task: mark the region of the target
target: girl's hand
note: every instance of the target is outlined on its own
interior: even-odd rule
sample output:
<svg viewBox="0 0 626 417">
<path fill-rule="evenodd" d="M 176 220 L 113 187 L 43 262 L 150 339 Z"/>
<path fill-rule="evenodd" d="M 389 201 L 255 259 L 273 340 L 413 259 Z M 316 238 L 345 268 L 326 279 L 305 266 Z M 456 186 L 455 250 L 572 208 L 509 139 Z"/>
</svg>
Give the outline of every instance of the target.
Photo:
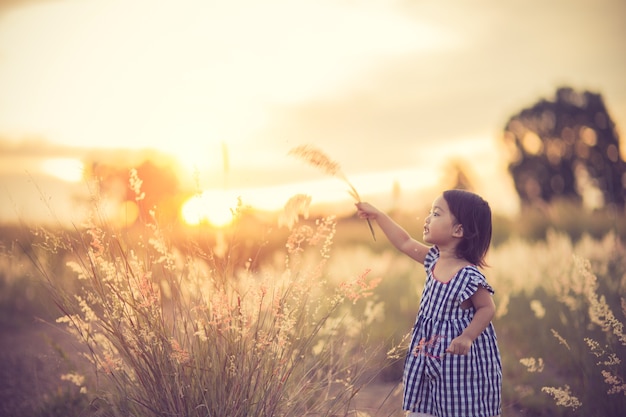
<svg viewBox="0 0 626 417">
<path fill-rule="evenodd" d="M 468 355 L 469 351 L 472 344 L 472 339 L 469 337 L 462 334 L 452 340 L 449 346 L 446 350 L 446 352 L 457 355 Z"/>
<path fill-rule="evenodd" d="M 355 204 L 358 211 L 357 213 L 360 218 L 369 219 L 376 219 L 380 211 L 370 204 L 366 202 L 359 202 Z"/>
<path fill-rule="evenodd" d="M 471 322 L 468 327 L 463 330 L 462 334 L 452 340 L 446 351 L 452 354 L 456 354 L 467 355 L 473 342 L 488 326 L 495 314 L 495 305 L 491 296 L 488 290 L 480 285 L 478 289 L 470 298 L 475 312 Z"/>
<path fill-rule="evenodd" d="M 376 241 L 375 233 L 371 223 L 370 219 L 376 219 L 379 213 L 380 212 L 368 203 L 361 202 L 357 202 L 356 204 L 358 211 L 358 216 L 361 218 L 366 219 L 373 238 Z"/>
</svg>

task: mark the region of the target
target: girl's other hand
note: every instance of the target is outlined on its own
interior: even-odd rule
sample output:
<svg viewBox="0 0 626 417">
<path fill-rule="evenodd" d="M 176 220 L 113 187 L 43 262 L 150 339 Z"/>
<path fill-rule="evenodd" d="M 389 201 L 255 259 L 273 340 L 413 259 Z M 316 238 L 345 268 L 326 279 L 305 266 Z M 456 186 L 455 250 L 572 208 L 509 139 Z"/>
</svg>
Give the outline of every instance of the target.
<svg viewBox="0 0 626 417">
<path fill-rule="evenodd" d="M 472 339 L 462 334 L 451 341 L 450 346 L 446 350 L 447 353 L 458 355 L 466 355 L 468 354 L 472 344 Z"/>
</svg>

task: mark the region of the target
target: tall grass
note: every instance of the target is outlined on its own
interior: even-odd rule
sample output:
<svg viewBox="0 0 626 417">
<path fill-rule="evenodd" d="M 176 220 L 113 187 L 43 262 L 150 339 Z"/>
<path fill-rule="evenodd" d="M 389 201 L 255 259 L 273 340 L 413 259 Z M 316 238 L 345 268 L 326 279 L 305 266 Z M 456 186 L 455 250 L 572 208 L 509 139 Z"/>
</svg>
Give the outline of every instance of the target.
<svg viewBox="0 0 626 417">
<path fill-rule="evenodd" d="M 50 299 L 62 314 L 61 322 L 81 341 L 92 368 L 67 372 L 61 378 L 78 386 L 77 391 L 61 391 L 42 397 L 39 415 L 69 415 L 69 398 L 81 407 L 82 415 L 131 416 L 356 415 L 364 410 L 355 404 L 369 381 L 399 383 L 405 345 L 401 338 L 410 330 L 417 309 L 424 276 L 423 269 L 391 248 L 385 241 L 372 242 L 356 219 L 308 218 L 308 197 L 297 196 L 287 204 L 278 228 L 272 225 L 271 236 L 259 232 L 266 224 L 251 227 L 245 208 L 238 207 L 233 225 L 215 234 L 199 227 L 184 234 L 158 223 L 156 212 L 135 230 L 114 230 L 95 210 L 93 220 L 71 231 L 34 230 L 22 253 L 15 244 L 5 243 L 0 258 L 1 309 L 5 323 L 18 330 L 32 322 L 32 316 L 51 317 Z M 619 231 L 598 236 L 547 229 L 543 239 L 531 241 L 512 235 L 491 249 L 485 274 L 496 291 L 496 325 L 504 366 L 504 416 L 622 416 L 626 405 L 626 350 L 623 325 L 626 321 L 626 250 Z M 45 279 L 47 293 L 35 284 L 34 264 Z M 368 411 L 375 412 L 386 398 L 370 398 Z M 381 411 L 376 415 L 401 415 L 399 400 L 394 411 Z M 389 368 L 388 349 L 398 357 Z M 136 189 L 140 205 L 142 192 Z"/>
<path fill-rule="evenodd" d="M 378 282 L 366 270 L 340 280 L 328 280 L 325 275 L 335 232 L 335 220 L 331 217 L 301 223 L 291 215 L 291 230 L 284 249 L 260 266 L 254 259 L 237 257 L 236 218 L 229 238 L 222 239 L 219 247 L 203 247 L 193 242 L 172 243 L 153 215 L 135 240 L 107 227 L 106 222 L 97 218 L 72 233 L 62 233 L 54 239 L 46 239 L 32 246 L 32 259 L 45 279 L 51 295 L 62 314 L 58 321 L 67 324 L 69 330 L 87 349 L 87 358 L 93 366 L 93 374 L 76 372 L 62 376 L 78 385 L 100 405 L 98 412 L 118 416 L 346 416 L 356 413 L 353 402 L 360 389 L 372 376 L 366 365 L 376 352 L 375 342 L 366 342 L 365 322 L 353 316 L 354 306 L 370 295 Z M 74 285 L 62 285 L 72 281 L 58 276 L 46 261 L 61 252 L 66 254 L 68 267 L 75 275 Z"/>
<path fill-rule="evenodd" d="M 622 416 L 626 406 L 626 333 L 624 327 L 626 320 L 626 251 L 621 241 L 612 233 L 599 240 L 584 236 L 575 244 L 564 234 L 549 232 L 546 241 L 531 245 L 519 240 L 511 240 L 492 253 L 494 286 L 507 289 L 498 301 L 499 307 L 497 325 L 503 335 L 509 375 L 508 396 L 516 398 L 511 407 L 531 410 L 537 416 Z"/>
</svg>

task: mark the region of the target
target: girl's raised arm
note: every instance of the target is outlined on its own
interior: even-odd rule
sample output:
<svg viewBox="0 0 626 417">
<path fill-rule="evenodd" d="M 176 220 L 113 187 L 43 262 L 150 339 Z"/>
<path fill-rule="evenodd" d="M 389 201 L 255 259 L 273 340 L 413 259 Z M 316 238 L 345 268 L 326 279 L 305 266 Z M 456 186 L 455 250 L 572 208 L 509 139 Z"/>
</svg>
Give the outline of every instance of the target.
<svg viewBox="0 0 626 417">
<path fill-rule="evenodd" d="M 423 263 L 427 253 L 428 253 L 429 247 L 422 243 L 412 238 L 407 231 L 390 218 L 387 214 L 382 212 L 372 205 L 365 202 L 356 203 L 359 217 L 368 219 L 375 220 L 389 241 L 400 251 L 418 262 Z"/>
</svg>

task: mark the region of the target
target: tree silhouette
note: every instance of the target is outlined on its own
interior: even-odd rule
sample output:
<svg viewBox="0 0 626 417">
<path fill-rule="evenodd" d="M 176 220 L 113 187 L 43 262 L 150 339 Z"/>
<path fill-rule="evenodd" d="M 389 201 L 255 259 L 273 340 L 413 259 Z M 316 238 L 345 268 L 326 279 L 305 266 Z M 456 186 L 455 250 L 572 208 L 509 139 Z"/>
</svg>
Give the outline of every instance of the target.
<svg viewBox="0 0 626 417">
<path fill-rule="evenodd" d="M 509 119 L 504 130 L 504 140 L 510 152 L 509 170 L 513 178 L 516 190 L 523 206 L 547 203 L 559 198 L 581 203 L 585 197 L 595 192 L 603 198 L 596 205 L 624 208 L 626 184 L 626 162 L 621 158 L 619 138 L 614 124 L 608 113 L 601 95 L 587 91 L 577 92 L 568 87 L 558 88 L 554 101 L 542 100 Z"/>
</svg>

